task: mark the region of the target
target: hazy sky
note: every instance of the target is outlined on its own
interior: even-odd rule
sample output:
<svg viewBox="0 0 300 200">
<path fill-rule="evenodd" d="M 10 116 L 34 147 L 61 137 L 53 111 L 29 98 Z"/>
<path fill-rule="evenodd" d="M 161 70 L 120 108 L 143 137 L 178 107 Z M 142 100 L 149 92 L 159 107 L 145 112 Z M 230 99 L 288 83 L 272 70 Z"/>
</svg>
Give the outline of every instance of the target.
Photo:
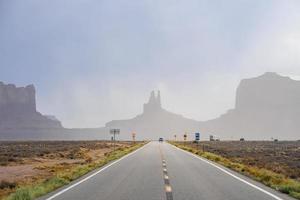
<svg viewBox="0 0 300 200">
<path fill-rule="evenodd" d="M 300 77 L 300 0 L 294 0 L 181 0 L 12 0 L 0 0 L 0 80 L 6 83 L 14 83 L 21 86 L 33 83 L 36 87 L 38 108 L 42 113 L 56 115 L 66 127 L 99 127 L 112 119 L 120 119 L 133 117 L 142 111 L 142 104 L 147 100 L 151 89 L 160 89 L 162 93 L 162 105 L 169 110 L 199 120 L 207 120 L 218 116 L 234 106 L 236 88 L 241 79 L 260 75 L 266 71 L 275 71 L 284 75 L 293 75 L 295 79 Z"/>
</svg>

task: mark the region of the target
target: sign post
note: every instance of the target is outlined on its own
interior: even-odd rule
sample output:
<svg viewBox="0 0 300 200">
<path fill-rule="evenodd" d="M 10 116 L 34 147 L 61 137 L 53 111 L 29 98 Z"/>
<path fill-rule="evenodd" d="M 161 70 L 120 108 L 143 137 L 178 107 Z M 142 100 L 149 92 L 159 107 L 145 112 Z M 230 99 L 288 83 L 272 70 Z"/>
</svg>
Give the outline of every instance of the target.
<svg viewBox="0 0 300 200">
<path fill-rule="evenodd" d="M 133 131 L 132 136 L 133 143 L 135 143 L 136 132 L 135 134 Z"/>
<path fill-rule="evenodd" d="M 198 143 L 200 140 L 200 133 L 195 133 L 195 141 Z"/>
<path fill-rule="evenodd" d="M 186 132 L 184 135 L 184 146 L 186 144 L 187 136 Z"/>
<path fill-rule="evenodd" d="M 176 142 L 176 139 L 177 135 L 175 133 L 174 138 Z"/>
<path fill-rule="evenodd" d="M 200 134 L 198 131 L 196 134 L 195 132 L 195 141 L 197 145 L 198 150 L 199 148 Z"/>
<path fill-rule="evenodd" d="M 116 139 L 116 135 L 120 134 L 120 129 L 110 129 L 110 134 L 114 135 L 113 136 L 112 139 L 113 137 L 114 150 L 115 152 L 115 145 Z"/>
</svg>

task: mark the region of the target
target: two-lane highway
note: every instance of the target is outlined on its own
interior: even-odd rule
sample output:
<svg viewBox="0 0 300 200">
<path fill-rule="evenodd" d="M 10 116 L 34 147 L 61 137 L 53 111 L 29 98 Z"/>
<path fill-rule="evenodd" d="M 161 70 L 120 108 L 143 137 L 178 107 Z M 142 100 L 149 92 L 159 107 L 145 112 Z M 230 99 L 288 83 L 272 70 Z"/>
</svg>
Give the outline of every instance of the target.
<svg viewBox="0 0 300 200">
<path fill-rule="evenodd" d="M 131 154 L 103 168 L 93 172 L 79 180 L 40 199 L 45 200 L 173 200 L 270 200 L 291 200 L 292 198 L 277 192 L 245 177 L 215 164 L 183 151 L 167 143 L 151 142 L 142 148 Z"/>
</svg>

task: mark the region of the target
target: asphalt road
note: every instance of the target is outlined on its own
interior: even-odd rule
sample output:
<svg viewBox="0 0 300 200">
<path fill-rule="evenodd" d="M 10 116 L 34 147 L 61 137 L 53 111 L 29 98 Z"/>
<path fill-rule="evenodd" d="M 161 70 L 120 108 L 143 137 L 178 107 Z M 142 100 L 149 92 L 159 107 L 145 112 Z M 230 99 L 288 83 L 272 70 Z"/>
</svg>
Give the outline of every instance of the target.
<svg viewBox="0 0 300 200">
<path fill-rule="evenodd" d="M 42 200 L 140 200 L 237 200 L 291 200 L 291 198 L 243 176 L 208 161 L 200 159 L 198 157 L 183 151 L 169 144 L 165 143 L 151 142 L 142 148 L 131 154 L 115 162 L 93 172 L 92 172 L 79 180 L 40 199 Z"/>
</svg>

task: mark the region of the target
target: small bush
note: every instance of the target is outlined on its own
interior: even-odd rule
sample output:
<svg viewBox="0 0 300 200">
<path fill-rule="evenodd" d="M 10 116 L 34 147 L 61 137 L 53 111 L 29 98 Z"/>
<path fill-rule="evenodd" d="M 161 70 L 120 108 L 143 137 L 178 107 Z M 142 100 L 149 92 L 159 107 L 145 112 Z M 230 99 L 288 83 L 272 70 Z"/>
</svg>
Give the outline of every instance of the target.
<svg viewBox="0 0 300 200">
<path fill-rule="evenodd" d="M 0 184 L 0 189 L 4 189 L 9 188 L 7 189 L 12 189 L 16 187 L 16 183 L 12 182 L 5 181 L 1 181 Z"/>
<path fill-rule="evenodd" d="M 12 195 L 12 197 L 8 199 L 10 200 L 32 200 L 32 198 L 28 189 L 19 189 Z"/>
</svg>

